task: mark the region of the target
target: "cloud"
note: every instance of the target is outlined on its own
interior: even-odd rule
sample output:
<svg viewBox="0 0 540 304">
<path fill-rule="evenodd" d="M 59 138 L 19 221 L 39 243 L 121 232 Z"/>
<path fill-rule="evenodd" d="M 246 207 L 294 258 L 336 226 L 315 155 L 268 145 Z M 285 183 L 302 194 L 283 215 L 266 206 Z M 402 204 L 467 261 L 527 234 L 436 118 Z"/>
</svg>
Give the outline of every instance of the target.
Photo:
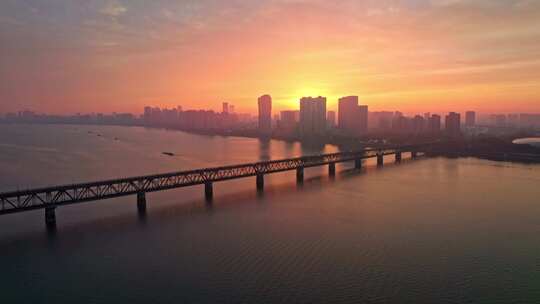
<svg viewBox="0 0 540 304">
<path fill-rule="evenodd" d="M 107 16 L 114 17 L 118 17 L 126 13 L 127 11 L 127 7 L 123 6 L 120 2 L 116 1 L 109 1 L 111 2 L 107 2 L 100 10 L 100 13 Z"/>
</svg>

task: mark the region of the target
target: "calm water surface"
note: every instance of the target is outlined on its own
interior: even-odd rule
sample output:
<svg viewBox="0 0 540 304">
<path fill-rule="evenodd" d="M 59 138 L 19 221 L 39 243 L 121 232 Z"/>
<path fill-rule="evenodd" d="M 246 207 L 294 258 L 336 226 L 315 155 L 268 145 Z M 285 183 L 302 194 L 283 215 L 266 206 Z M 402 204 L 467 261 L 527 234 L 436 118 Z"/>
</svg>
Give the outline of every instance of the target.
<svg viewBox="0 0 540 304">
<path fill-rule="evenodd" d="M 214 204 L 204 204 L 202 187 L 192 187 L 147 195 L 148 209 L 146 217 L 138 217 L 134 196 L 57 208 L 58 231 L 53 235 L 45 232 L 43 210 L 0 217 L 0 288 L 2 303 L 347 303 L 540 303 L 540 166 L 467 159 L 435 158 L 391 164 L 377 170 L 369 161 L 361 173 L 350 171 L 350 165 L 340 166 L 336 179 L 329 179 L 325 167 L 306 170 L 307 179 L 303 186 L 296 186 L 294 172 L 276 174 L 266 178 L 264 196 L 256 195 L 254 178 L 216 183 Z M 334 146 L 310 147 L 276 141 L 261 142 L 255 139 L 213 137 L 139 128 L 76 126 L 46 126 L 0 125 L 0 191 L 202 167 L 337 151 Z M 162 155 L 164 151 L 176 153 L 174 157 Z"/>
</svg>

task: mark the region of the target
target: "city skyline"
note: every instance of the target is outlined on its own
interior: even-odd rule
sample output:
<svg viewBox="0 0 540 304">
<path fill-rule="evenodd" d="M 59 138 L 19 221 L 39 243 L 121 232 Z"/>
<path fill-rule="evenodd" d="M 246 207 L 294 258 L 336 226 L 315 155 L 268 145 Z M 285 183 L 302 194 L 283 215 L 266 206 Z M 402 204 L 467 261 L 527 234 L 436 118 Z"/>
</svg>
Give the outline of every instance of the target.
<svg viewBox="0 0 540 304">
<path fill-rule="evenodd" d="M 540 303 L 538 262 L 540 154 L 540 0 L 9 0 L 0 0 L 0 246 L 2 250 L 2 303 L 392 303 Z"/>
<path fill-rule="evenodd" d="M 342 2 L 338 4 L 321 1 L 272 1 L 242 2 L 188 1 L 180 3 L 162 0 L 141 4 L 119 0 L 85 1 L 84 5 L 62 1 L 9 1 L 0 3 L 0 51 L 4 54 L 0 76 L 0 113 L 26 109 L 63 114 L 77 112 L 136 112 L 148 103 L 170 108 L 180 103 L 189 108 L 219 108 L 223 100 L 233 102 L 239 111 L 254 113 L 257 107 L 251 101 L 264 92 L 272 92 L 275 110 L 288 110 L 303 96 L 327 96 L 329 109 L 335 109 L 339 97 L 354 94 L 375 110 L 399 109 L 406 113 L 465 111 L 471 109 L 487 113 L 540 112 L 540 73 L 538 56 L 540 19 L 540 3 L 532 1 L 457 1 L 439 0 Z"/>
</svg>

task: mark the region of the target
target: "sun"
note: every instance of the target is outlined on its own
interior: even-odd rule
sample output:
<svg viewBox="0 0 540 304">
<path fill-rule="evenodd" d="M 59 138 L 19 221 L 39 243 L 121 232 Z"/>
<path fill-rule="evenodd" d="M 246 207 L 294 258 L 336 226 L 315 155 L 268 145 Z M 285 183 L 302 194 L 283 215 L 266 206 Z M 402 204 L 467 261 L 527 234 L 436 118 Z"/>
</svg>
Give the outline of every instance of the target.
<svg viewBox="0 0 540 304">
<path fill-rule="evenodd" d="M 302 97 L 315 97 L 322 96 L 327 98 L 327 109 L 329 110 L 334 107 L 337 102 L 337 98 L 339 98 L 339 96 L 323 86 L 313 85 L 303 85 L 291 89 L 285 90 L 286 93 L 275 99 L 276 105 L 279 110 L 299 110 L 299 102 Z"/>
</svg>

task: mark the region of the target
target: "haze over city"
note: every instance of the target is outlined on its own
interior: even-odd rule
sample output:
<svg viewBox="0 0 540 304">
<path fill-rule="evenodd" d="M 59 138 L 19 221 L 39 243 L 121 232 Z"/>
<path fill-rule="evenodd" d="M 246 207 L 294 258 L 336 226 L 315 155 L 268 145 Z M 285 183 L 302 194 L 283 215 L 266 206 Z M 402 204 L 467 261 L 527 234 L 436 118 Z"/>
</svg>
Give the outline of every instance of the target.
<svg viewBox="0 0 540 304">
<path fill-rule="evenodd" d="M 539 303 L 540 199 L 540 0 L 0 0 L 0 303 L 313 303 L 376 304 Z"/>
<path fill-rule="evenodd" d="M 302 96 L 327 96 L 329 109 L 336 110 L 338 97 L 356 95 L 374 111 L 386 110 L 413 113 L 475 110 L 484 113 L 540 112 L 540 1 L 481 0 L 341 1 L 337 3 L 326 1 L 173 1 L 161 0 L 148 2 L 104 0 L 76 1 L 29 1 L 7 0 L 0 3 L 0 112 L 18 111 L 23 109 L 60 114 L 80 112 L 139 112 L 146 105 L 220 110 L 222 100 L 234 103 L 238 112 L 257 113 L 256 98 L 265 93 L 272 94 L 275 111 L 295 109 Z"/>
</svg>

